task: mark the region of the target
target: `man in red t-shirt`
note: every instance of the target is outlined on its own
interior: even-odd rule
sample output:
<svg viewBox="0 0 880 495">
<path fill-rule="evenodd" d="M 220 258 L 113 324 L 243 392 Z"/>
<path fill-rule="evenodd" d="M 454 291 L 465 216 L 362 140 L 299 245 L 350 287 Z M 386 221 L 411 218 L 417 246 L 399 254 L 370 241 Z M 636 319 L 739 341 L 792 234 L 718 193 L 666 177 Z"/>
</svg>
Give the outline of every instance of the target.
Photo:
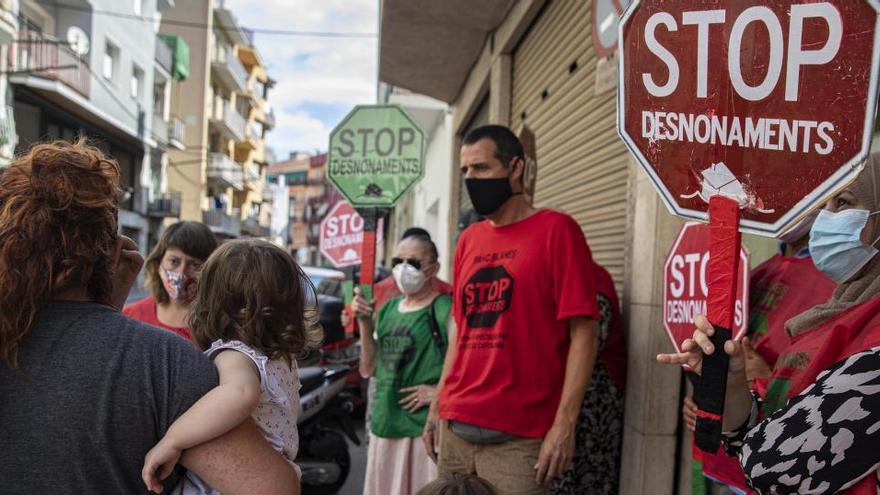
<svg viewBox="0 0 880 495">
<path fill-rule="evenodd" d="M 460 164 L 474 209 L 487 220 L 472 225 L 459 237 L 454 264 L 453 320 L 439 397 L 432 405 L 423 437 L 428 452 L 438 463 L 441 472 L 477 474 L 494 484 L 501 493 L 545 493 L 547 483 L 567 468 L 575 451 L 574 431 L 597 352 L 597 300 L 591 253 L 579 225 L 569 216 L 553 210 L 534 210 L 522 196 L 524 159 L 522 143 L 504 126 L 483 126 L 466 135 L 461 150 Z"/>
</svg>

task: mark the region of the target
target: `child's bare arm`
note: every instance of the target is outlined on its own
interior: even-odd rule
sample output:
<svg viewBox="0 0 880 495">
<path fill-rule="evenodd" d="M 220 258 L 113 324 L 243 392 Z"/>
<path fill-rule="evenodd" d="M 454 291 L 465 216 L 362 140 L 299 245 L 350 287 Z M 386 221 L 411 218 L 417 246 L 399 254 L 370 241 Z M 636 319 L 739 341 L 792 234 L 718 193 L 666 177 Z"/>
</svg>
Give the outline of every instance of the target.
<svg viewBox="0 0 880 495">
<path fill-rule="evenodd" d="M 179 459 L 182 451 L 211 440 L 225 434 L 249 418 L 259 403 L 260 395 L 260 379 L 258 370 L 251 359 L 240 352 L 225 350 L 216 355 L 214 362 L 218 370 L 220 384 L 200 399 L 173 423 L 164 437 L 146 456 L 142 475 L 147 488 L 161 494 L 161 480 L 168 476 Z"/>
</svg>

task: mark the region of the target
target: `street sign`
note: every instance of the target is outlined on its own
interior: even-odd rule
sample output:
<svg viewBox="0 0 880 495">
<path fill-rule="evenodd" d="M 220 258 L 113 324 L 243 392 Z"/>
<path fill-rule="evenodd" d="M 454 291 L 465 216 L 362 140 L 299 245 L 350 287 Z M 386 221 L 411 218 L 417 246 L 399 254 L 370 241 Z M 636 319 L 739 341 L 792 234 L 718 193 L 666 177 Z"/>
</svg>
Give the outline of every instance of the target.
<svg viewBox="0 0 880 495">
<path fill-rule="evenodd" d="M 708 196 L 720 189 L 743 205 L 742 231 L 775 236 L 857 176 L 870 150 L 880 68 L 880 40 L 877 29 L 880 0 L 729 0 L 725 2 L 634 0 L 620 20 L 620 59 L 618 103 L 618 127 L 620 135 L 654 183 L 672 214 L 706 221 Z"/>
<path fill-rule="evenodd" d="M 424 171 L 425 140 L 422 130 L 400 107 L 394 105 L 356 106 L 331 133 L 328 154 L 327 177 L 354 207 L 389 207 L 394 205 L 408 189 L 422 178 Z"/>
<path fill-rule="evenodd" d="M 320 252 L 335 268 L 342 268 L 361 264 L 362 258 L 362 248 L 364 228 L 364 220 L 347 201 L 340 201 L 334 205 L 322 221 L 320 225 Z M 383 241 L 383 227 L 380 219 L 377 230 L 377 241 L 380 246 Z"/>
<path fill-rule="evenodd" d="M 683 226 L 666 259 L 664 271 L 663 319 L 664 327 L 677 352 L 681 352 L 681 345 L 685 339 L 692 337 L 694 332 L 694 315 L 708 315 L 707 301 L 709 289 L 708 274 L 710 243 L 710 226 L 691 221 Z M 748 320 L 749 255 L 745 247 L 741 247 L 737 283 L 733 332 L 736 339 L 740 339 L 746 332 Z"/>
</svg>

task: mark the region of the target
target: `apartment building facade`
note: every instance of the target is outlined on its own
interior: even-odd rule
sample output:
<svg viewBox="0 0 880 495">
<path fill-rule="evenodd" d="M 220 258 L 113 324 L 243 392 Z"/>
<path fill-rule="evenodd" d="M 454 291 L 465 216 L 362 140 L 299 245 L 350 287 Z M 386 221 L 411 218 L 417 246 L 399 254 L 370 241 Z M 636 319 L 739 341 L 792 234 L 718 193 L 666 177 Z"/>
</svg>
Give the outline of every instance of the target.
<svg viewBox="0 0 880 495">
<path fill-rule="evenodd" d="M 175 5 L 173 0 L 132 0 L 124 2 L 105 0 L 77 3 L 21 0 L 18 33 L 8 58 L 13 70 L 8 78 L 14 92 L 13 103 L 18 141 L 16 149 L 21 152 L 38 141 L 56 139 L 72 140 L 84 135 L 119 162 L 124 195 L 119 217 L 121 232 L 134 239 L 145 253 L 156 242 L 164 219 L 178 216 L 176 196 L 168 194 L 164 178 L 168 150 L 182 147 L 183 136 L 174 138 L 172 119 L 166 103 L 173 84 L 172 69 L 174 57 L 166 40 L 158 37 L 158 25 L 154 20 Z"/>
<path fill-rule="evenodd" d="M 181 116 L 186 127 L 187 147 L 170 155 L 169 187 L 181 192 L 181 219 L 205 221 L 220 237 L 231 238 L 243 235 L 269 237 L 271 220 L 271 194 L 264 195 L 268 162 L 264 137 L 274 126 L 274 116 L 267 102 L 269 90 L 273 84 L 253 43 L 253 35 L 240 27 L 233 14 L 220 2 L 213 0 L 193 0 L 179 3 L 163 17 L 162 30 L 185 40 L 190 49 L 190 77 L 171 93 L 171 112 Z M 200 25 L 205 29 L 192 29 L 191 25 Z"/>
<path fill-rule="evenodd" d="M 309 266 L 322 266 L 327 264 L 320 254 L 319 246 L 321 222 L 333 206 L 344 199 L 326 179 L 327 154 L 310 155 L 301 153 L 292 153 L 288 160 L 280 161 L 270 167 L 270 179 L 284 185 L 288 189 L 289 240 L 288 247 L 295 255 L 298 263 Z"/>
</svg>

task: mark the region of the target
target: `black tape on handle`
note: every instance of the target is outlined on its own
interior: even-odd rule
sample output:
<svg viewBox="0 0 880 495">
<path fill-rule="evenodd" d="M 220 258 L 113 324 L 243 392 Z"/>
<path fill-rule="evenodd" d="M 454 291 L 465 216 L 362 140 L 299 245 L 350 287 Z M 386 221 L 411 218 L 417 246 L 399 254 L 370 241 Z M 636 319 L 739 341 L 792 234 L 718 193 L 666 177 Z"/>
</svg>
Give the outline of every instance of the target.
<svg viewBox="0 0 880 495">
<path fill-rule="evenodd" d="M 722 419 L 726 390 L 729 361 L 729 357 L 724 350 L 724 343 L 732 338 L 732 333 L 731 329 L 715 326 L 714 333 L 710 338 L 715 350 L 711 355 L 706 355 L 703 360 L 700 378 L 695 381 L 695 388 L 694 399 L 699 410 L 696 422 L 695 443 L 700 450 L 714 454 L 718 451 L 721 442 L 722 424 Z"/>
</svg>

